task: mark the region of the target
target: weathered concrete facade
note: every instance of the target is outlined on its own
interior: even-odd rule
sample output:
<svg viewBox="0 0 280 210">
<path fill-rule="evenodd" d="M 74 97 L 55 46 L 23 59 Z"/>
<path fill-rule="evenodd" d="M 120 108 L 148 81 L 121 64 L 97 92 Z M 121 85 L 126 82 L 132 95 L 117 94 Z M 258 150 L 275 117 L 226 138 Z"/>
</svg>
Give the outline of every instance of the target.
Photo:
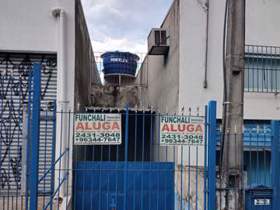
<svg viewBox="0 0 280 210">
<path fill-rule="evenodd" d="M 98 107 L 110 108 L 111 107 L 123 108 L 127 106 L 131 108 L 135 108 L 140 106 L 139 91 L 140 87 L 136 85 L 122 86 L 116 86 L 108 84 L 107 84 L 103 86 L 101 85 L 93 85 L 92 88 L 91 102 L 91 106 Z"/>
<path fill-rule="evenodd" d="M 83 111 L 84 107 L 89 105 L 91 100 L 90 96 L 93 89 L 92 88 L 93 83 L 94 85 L 101 84 L 101 80 L 97 68 L 93 51 L 89 34 L 80 0 L 75 0 L 75 35 L 76 33 L 75 40 L 75 55 L 76 53 L 75 60 L 75 111 Z"/>
<path fill-rule="evenodd" d="M 196 111 L 198 108 L 200 113 L 204 113 L 204 106 L 210 99 L 218 101 L 218 117 L 221 118 L 222 110 L 223 88 L 223 76 L 222 47 L 224 10 L 225 0 L 175 0 L 161 27 L 168 30 L 170 50 L 168 56 L 147 56 L 138 75 L 138 81 L 147 87 L 142 91 L 141 97 L 145 106 L 149 104 L 158 107 L 161 111 L 168 112 L 175 112 L 180 113 L 182 109 L 187 110 L 190 108 Z M 279 14 L 275 11 L 280 9 L 280 2 L 277 0 L 248 0 L 246 4 L 246 44 L 252 45 L 273 46 L 280 46 L 279 36 L 280 32 L 278 25 Z M 278 113 L 280 108 L 279 94 L 251 92 L 245 92 L 244 104 L 245 119 L 279 119 Z M 205 89 L 205 80 L 208 86 Z"/>
<path fill-rule="evenodd" d="M 174 0 L 170 10 L 167 15 L 161 27 L 167 30 L 169 37 L 169 42 L 170 50 L 167 56 L 153 56 L 147 55 L 139 73 L 137 80 L 143 87 L 140 94 L 142 105 L 147 106 L 151 105 L 158 108 L 162 112 L 175 113 L 180 114 L 183 112 L 188 115 L 190 109 L 192 113 L 204 114 L 204 109 L 209 100 L 217 100 L 218 104 L 218 118 L 222 118 L 223 94 L 223 29 L 225 5 L 225 0 Z M 246 45 L 280 46 L 279 36 L 280 32 L 278 21 L 280 15 L 275 11 L 280 9 L 280 2 L 277 0 L 246 0 Z M 198 175 L 198 182 L 196 183 L 196 178 L 195 169 L 189 172 L 185 165 L 195 166 L 194 161 L 196 157 L 194 151 L 196 147 L 191 147 L 190 163 L 187 156 L 183 157 L 184 163 L 180 165 L 180 148 L 188 148 L 177 146 L 177 166 L 178 170 L 183 168 L 185 177 L 189 173 L 190 177 L 183 178 L 181 183 L 181 177 L 179 174 L 176 179 L 177 202 L 183 197 L 183 209 L 189 203 L 191 208 L 196 208 L 196 200 L 198 200 L 198 210 L 203 206 L 203 163 L 198 165 L 202 166 Z M 278 93 L 254 92 L 246 92 L 244 100 L 244 116 L 245 120 L 264 120 L 279 119 L 280 102 Z M 203 161 L 205 152 L 203 147 L 198 153 L 198 157 Z M 195 198 L 195 183 L 198 184 L 198 198 Z M 190 194 L 185 191 L 190 186 Z M 187 178 L 191 179 L 189 184 Z M 181 207 L 179 202 L 177 207 Z M 165 153 L 169 154 L 168 149 Z"/>
<path fill-rule="evenodd" d="M 180 24 L 179 19 L 179 0 L 175 0 L 165 19 L 162 24 L 161 28 L 166 29 L 169 37 L 168 40 L 170 47 L 168 55 L 166 57 L 162 56 L 146 56 L 141 68 L 137 77 L 137 83 L 142 84 L 141 94 L 140 92 L 141 105 L 146 107 L 150 106 L 154 107 L 163 112 L 168 112 L 173 113 L 178 110 L 179 98 L 179 38 L 180 34 L 179 27 Z"/>
</svg>

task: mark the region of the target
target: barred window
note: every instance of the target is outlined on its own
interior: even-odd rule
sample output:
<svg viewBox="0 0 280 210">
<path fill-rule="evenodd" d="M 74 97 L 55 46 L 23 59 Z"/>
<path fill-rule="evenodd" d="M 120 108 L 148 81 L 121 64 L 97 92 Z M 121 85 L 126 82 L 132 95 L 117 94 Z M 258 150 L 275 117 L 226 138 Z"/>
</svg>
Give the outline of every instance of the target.
<svg viewBox="0 0 280 210">
<path fill-rule="evenodd" d="M 280 90 L 280 53 L 278 52 L 278 48 L 270 47 L 264 47 L 254 46 L 253 50 L 250 50 L 250 52 L 247 52 L 245 58 L 245 64 L 244 85 L 245 91 L 250 92 L 269 92 L 278 93 Z M 247 48 L 248 51 L 248 45 Z"/>
</svg>

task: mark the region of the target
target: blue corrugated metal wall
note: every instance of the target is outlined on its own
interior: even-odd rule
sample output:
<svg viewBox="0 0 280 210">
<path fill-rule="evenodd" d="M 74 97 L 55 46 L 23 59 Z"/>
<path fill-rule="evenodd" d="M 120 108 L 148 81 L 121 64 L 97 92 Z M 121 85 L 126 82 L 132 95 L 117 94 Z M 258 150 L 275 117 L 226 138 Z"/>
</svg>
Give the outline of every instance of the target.
<svg viewBox="0 0 280 210">
<path fill-rule="evenodd" d="M 247 188 L 250 188 L 262 185 L 269 187 L 271 187 L 271 152 L 269 151 L 252 151 L 248 152 L 245 152 L 244 157 L 245 170 L 247 171 Z"/>
<path fill-rule="evenodd" d="M 170 210 L 174 209 L 174 172 L 175 168 L 174 163 L 166 162 L 128 162 L 127 169 L 125 169 L 125 162 L 84 162 L 82 161 L 77 163 L 76 167 L 75 182 L 75 209 L 85 210 L 88 209 L 97 209 L 101 210 L 114 209 L 124 209 L 125 200 L 124 202 L 125 186 L 127 192 L 126 209 L 166 209 Z M 127 178 L 127 185 L 123 184 Z"/>
<path fill-rule="evenodd" d="M 244 128 L 243 137 L 245 150 L 249 147 L 259 147 L 261 148 L 266 147 L 270 149 L 271 145 L 272 137 L 272 132 L 271 123 L 270 121 L 250 120 L 245 120 L 244 123 Z M 217 125 L 217 140 L 219 146 L 221 139 L 221 123 L 220 121 Z"/>
<path fill-rule="evenodd" d="M 272 136 L 273 138 L 272 132 L 271 121 L 247 120 L 244 123 L 244 131 L 243 135 L 244 145 L 244 169 L 247 175 L 245 179 L 246 189 L 253 188 L 257 186 L 263 185 L 264 186 L 271 187 L 271 154 Z M 221 129 L 218 123 L 217 132 L 217 138 L 218 146 L 219 148 L 221 137 Z"/>
</svg>

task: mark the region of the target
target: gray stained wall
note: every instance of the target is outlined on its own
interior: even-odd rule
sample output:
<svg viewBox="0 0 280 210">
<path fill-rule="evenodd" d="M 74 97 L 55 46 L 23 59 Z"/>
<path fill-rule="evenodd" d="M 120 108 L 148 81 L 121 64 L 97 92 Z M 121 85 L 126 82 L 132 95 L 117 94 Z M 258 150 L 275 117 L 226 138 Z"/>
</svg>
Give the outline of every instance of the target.
<svg viewBox="0 0 280 210">
<path fill-rule="evenodd" d="M 91 85 L 94 84 L 101 84 L 100 76 L 98 72 L 90 39 L 87 26 L 82 7 L 80 0 L 76 0 L 75 3 L 75 35 L 76 33 L 75 40 L 75 111 L 82 111 L 84 107 L 90 105 Z"/>
<path fill-rule="evenodd" d="M 135 108 L 140 106 L 139 93 L 140 87 L 136 85 L 116 86 L 108 84 L 104 85 L 93 85 L 92 87 L 91 106 L 98 107 L 112 107 L 125 108 L 127 105 L 131 108 Z"/>
<path fill-rule="evenodd" d="M 167 56 L 155 56 L 147 55 L 142 65 L 137 78 L 137 83 L 140 83 L 143 88 L 141 88 L 140 99 L 141 106 L 145 106 L 146 107 L 151 106 L 156 108 L 163 112 L 173 112 L 173 113 L 178 111 L 179 91 L 179 24 L 179 0 L 175 0 L 172 5 L 168 13 L 161 26 L 161 28 L 166 29 L 169 37 L 168 40 L 170 47 L 169 52 Z"/>
</svg>

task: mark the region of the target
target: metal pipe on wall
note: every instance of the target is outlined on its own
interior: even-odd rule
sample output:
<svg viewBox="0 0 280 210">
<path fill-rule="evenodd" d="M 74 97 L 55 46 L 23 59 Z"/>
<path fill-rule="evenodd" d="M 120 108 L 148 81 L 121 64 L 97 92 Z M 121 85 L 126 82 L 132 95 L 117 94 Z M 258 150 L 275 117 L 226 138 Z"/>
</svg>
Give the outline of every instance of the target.
<svg viewBox="0 0 280 210">
<path fill-rule="evenodd" d="M 206 27 L 205 32 L 206 36 L 205 41 L 205 55 L 204 60 L 205 58 L 204 63 L 204 76 L 203 87 L 206 88 L 208 87 L 208 48 L 209 32 L 209 0 L 207 0 L 205 3 L 206 20 Z"/>
<path fill-rule="evenodd" d="M 56 149 L 55 151 L 56 155 L 56 159 L 61 156 L 61 154 L 65 152 L 68 148 L 66 148 L 66 143 L 68 140 L 67 138 L 69 134 L 67 133 L 69 125 L 67 119 L 68 105 L 69 103 L 67 95 L 68 95 L 67 90 L 67 66 L 66 62 L 67 58 L 66 53 L 66 23 L 67 19 L 65 11 L 60 8 L 52 10 L 52 14 L 58 21 L 57 48 L 58 46 L 57 55 L 58 76 L 57 81 L 57 109 L 58 113 L 56 117 L 57 117 L 57 121 L 56 130 L 61 132 L 57 132 L 56 139 Z M 67 161 L 65 155 L 59 162 L 56 167 L 55 180 L 55 189 L 60 188 L 58 192 L 58 199 L 62 199 L 63 204 L 65 203 L 63 198 L 67 190 L 67 186 L 65 183 L 60 187 L 61 180 L 65 177 L 67 172 L 60 169 L 67 168 L 68 163 L 68 159 Z M 66 208 L 67 203 L 66 205 L 62 205 L 62 209 Z"/>
<path fill-rule="evenodd" d="M 67 104 L 69 103 L 67 100 L 67 82 L 66 75 L 67 77 L 66 66 L 66 49 L 65 51 L 66 43 L 65 45 L 66 35 L 65 31 L 66 29 L 66 15 L 64 10 L 59 8 L 58 9 L 54 9 L 52 12 L 53 16 L 58 19 L 59 22 L 57 44 L 58 44 L 57 57 L 58 75 L 58 79 L 59 83 L 57 85 L 57 103 L 58 107 L 57 108 L 58 110 L 65 109 Z"/>
</svg>

